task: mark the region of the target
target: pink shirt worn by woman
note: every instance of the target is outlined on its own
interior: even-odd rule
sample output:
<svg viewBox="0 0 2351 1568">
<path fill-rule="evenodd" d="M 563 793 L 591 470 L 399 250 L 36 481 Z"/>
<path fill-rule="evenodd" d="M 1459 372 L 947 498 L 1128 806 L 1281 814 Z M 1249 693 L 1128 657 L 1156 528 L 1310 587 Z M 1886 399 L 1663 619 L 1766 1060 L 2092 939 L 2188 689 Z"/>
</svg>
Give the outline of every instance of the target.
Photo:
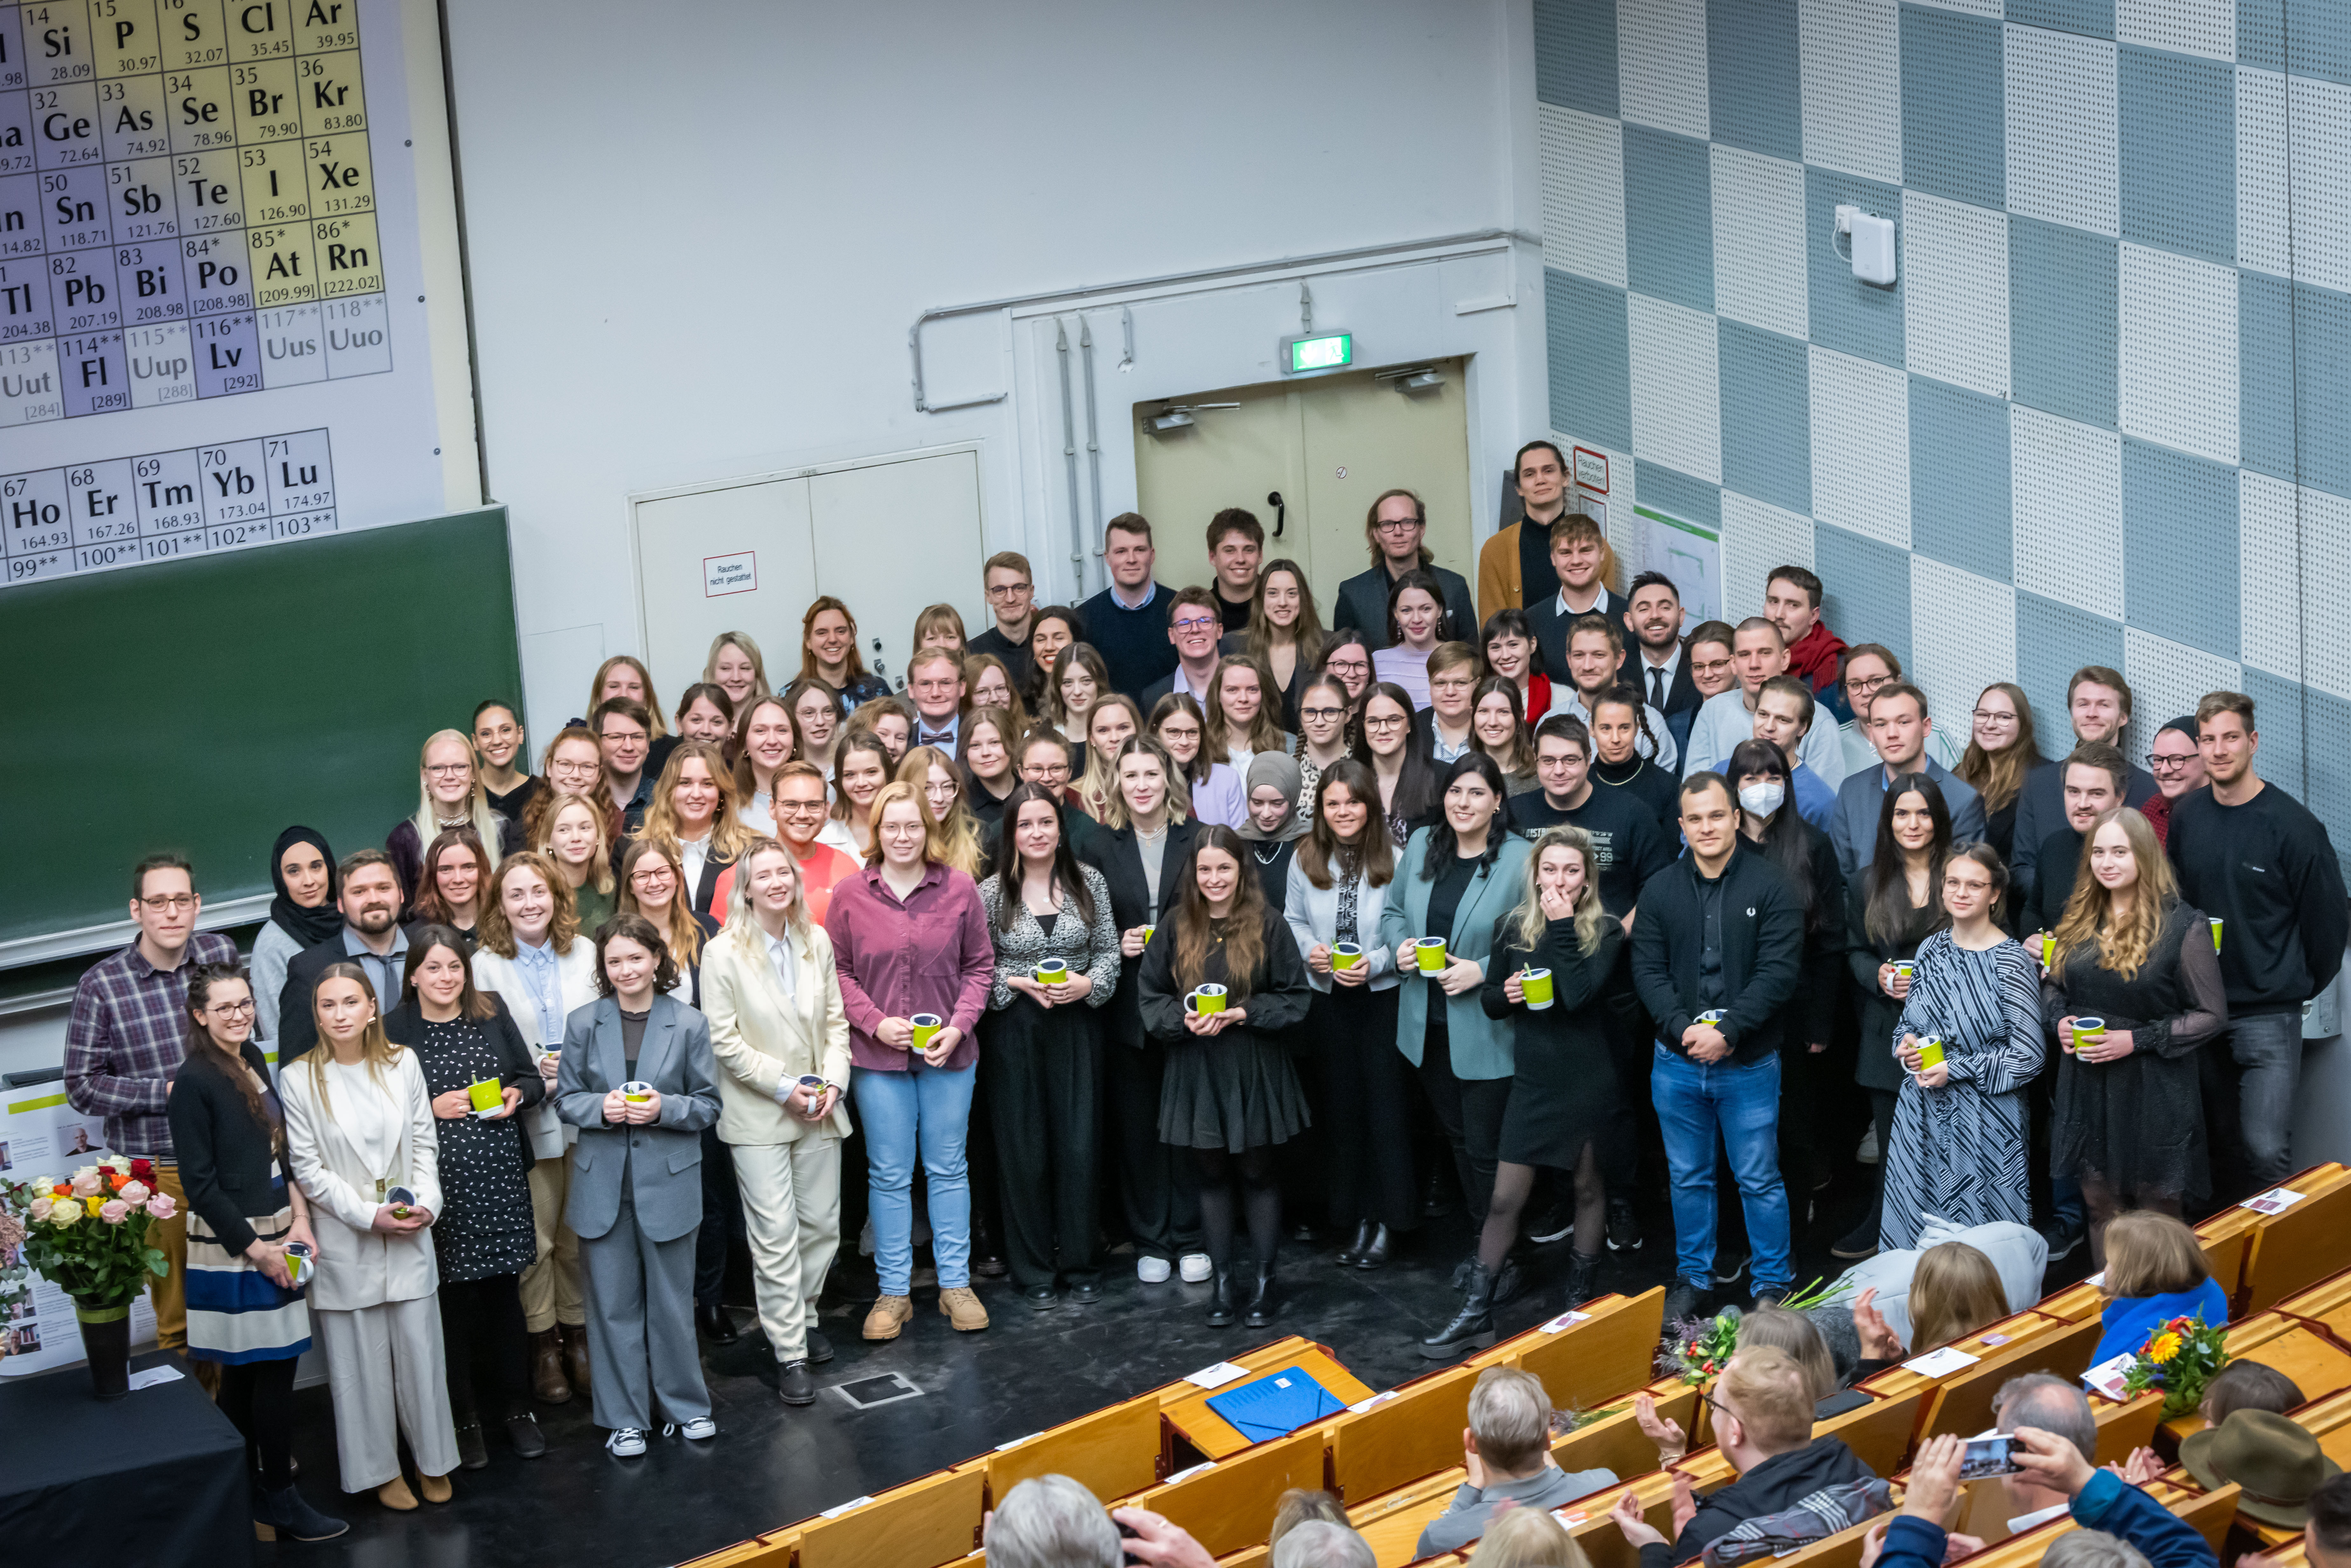
<svg viewBox="0 0 2351 1568">
<path fill-rule="evenodd" d="M 943 1066 L 948 1071 L 973 1066 L 978 1049 L 975 1028 L 990 997 L 995 955 L 983 904 L 971 877 L 935 862 L 925 862 L 922 879 L 903 903 L 886 887 L 879 865 L 863 868 L 833 886 L 824 925 L 832 941 L 854 1066 L 877 1071 L 907 1071 L 912 1053 L 880 1044 L 875 1033 L 883 1019 L 933 1012 L 964 1035 Z"/>
</svg>

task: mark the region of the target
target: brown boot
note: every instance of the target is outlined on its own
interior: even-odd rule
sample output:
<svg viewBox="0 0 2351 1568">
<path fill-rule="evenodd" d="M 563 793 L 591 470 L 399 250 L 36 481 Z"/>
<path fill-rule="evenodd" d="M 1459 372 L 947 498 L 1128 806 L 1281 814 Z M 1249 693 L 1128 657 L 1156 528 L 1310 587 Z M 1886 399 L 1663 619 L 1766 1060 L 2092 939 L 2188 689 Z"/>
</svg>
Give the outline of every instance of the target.
<svg viewBox="0 0 2351 1568">
<path fill-rule="evenodd" d="M 908 1296 L 885 1294 L 879 1297 L 869 1312 L 862 1328 L 862 1337 L 868 1341 L 885 1341 L 898 1338 L 904 1323 L 912 1317 L 913 1306 Z"/>
<path fill-rule="evenodd" d="M 938 1301 L 939 1311 L 950 1318 L 952 1326 L 956 1331 L 967 1333 L 987 1329 L 989 1325 L 988 1315 L 974 1291 L 967 1287 L 941 1290 Z"/>
<path fill-rule="evenodd" d="M 565 1376 L 561 1342 L 556 1330 L 549 1329 L 532 1335 L 533 1375 L 534 1394 L 540 1401 L 551 1404 L 567 1403 L 572 1398 L 572 1391 Z"/>
<path fill-rule="evenodd" d="M 566 1370 L 569 1384 L 575 1392 L 583 1396 L 590 1393 L 590 1367 L 588 1340 L 584 1325 L 561 1324 L 558 1327 L 562 1340 Z"/>
</svg>

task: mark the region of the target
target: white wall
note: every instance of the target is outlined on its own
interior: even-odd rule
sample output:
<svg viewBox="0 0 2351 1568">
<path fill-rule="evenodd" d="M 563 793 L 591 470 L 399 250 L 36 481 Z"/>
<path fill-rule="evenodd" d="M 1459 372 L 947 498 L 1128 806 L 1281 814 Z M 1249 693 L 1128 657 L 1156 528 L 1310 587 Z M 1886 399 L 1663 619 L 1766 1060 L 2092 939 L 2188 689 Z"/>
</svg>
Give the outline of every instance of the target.
<svg viewBox="0 0 2351 1568">
<path fill-rule="evenodd" d="M 990 548 L 1027 548 L 1048 593 L 1069 586 L 1057 376 L 1016 349 L 1011 315 L 968 318 L 929 334 L 931 401 L 1009 391 L 1006 402 L 940 415 L 913 410 L 906 330 L 924 308 L 1487 229 L 1540 229 L 1529 0 L 1210 0 L 1165 8 L 1031 0 L 982 6 L 909 0 L 857 5 L 741 0 L 670 8 L 612 1 L 474 0 L 447 9 L 490 493 L 511 507 L 529 706 L 538 734 L 578 710 L 597 653 L 633 649 L 637 634 L 627 558 L 626 497 L 632 491 L 956 441 L 979 442 Z M 1318 321 L 1353 328 L 1374 363 L 1408 354 L 1473 353 L 1472 456 L 1489 476 L 1526 432 L 1546 429 L 1540 256 L 1522 242 L 1470 263 L 1485 276 L 1316 285 Z M 1109 512 L 1134 498 L 1126 405 L 1137 397 L 1268 379 L 1275 340 L 1296 328 L 1296 287 L 1218 289 L 1211 305 L 1137 322 L 1137 366 L 1121 378 L 1115 308 L 1095 314 Z M 1462 300 L 1500 293 L 1514 308 L 1456 317 Z M 796 646 L 797 626 L 753 629 L 772 649 Z M 941 583 L 939 592 L 977 609 L 976 584 Z"/>
</svg>

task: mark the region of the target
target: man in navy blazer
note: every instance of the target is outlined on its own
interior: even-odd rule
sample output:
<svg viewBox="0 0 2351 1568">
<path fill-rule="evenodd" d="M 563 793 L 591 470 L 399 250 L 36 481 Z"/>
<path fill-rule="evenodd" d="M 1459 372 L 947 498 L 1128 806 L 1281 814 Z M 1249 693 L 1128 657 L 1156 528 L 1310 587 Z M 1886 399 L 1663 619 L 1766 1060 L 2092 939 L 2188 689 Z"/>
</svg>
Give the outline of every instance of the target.
<svg viewBox="0 0 2351 1568">
<path fill-rule="evenodd" d="M 1971 786 L 1925 754 L 1931 726 L 1924 692 L 1906 682 L 1891 682 L 1878 689 L 1870 706 L 1870 737 L 1881 762 L 1841 780 L 1829 831 L 1844 874 L 1850 880 L 1873 862 L 1885 795 L 1896 776 L 1920 772 L 1937 783 L 1950 815 L 1953 844 L 1981 841 L 1986 834 L 1986 819 L 1980 795 Z"/>
</svg>

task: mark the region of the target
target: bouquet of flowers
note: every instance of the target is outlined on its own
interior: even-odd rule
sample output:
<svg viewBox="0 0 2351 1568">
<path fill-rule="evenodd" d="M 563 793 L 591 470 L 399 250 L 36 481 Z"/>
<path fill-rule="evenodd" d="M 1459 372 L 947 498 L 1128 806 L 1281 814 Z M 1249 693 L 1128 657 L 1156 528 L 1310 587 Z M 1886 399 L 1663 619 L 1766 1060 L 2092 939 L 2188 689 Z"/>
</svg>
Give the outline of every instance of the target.
<svg viewBox="0 0 2351 1568">
<path fill-rule="evenodd" d="M 2160 1324 L 2137 1354 L 2124 1375 L 2125 1393 L 2133 1397 L 2154 1389 L 2165 1395 L 2162 1416 L 2166 1421 L 2192 1412 L 2200 1403 L 2208 1385 L 2228 1362 L 2225 1325 L 2209 1325 L 2199 1317 L 2179 1316 Z"/>
<path fill-rule="evenodd" d="M 68 1178 L 47 1178 L 26 1184 L 0 1184 L 6 1208 L 23 1216 L 25 1261 L 86 1308 L 120 1308 L 137 1298 L 149 1276 L 164 1276 L 170 1269 L 164 1253 L 147 1240 L 152 1226 L 176 1214 L 174 1200 L 154 1186 L 152 1163 L 115 1156 L 78 1169 Z"/>
<path fill-rule="evenodd" d="M 1685 1319 L 1667 1324 L 1666 1339 L 1656 1359 L 1660 1374 L 1677 1376 L 1688 1385 L 1702 1385 L 1718 1376 L 1737 1349 L 1740 1312 L 1729 1307 L 1711 1318 Z M 1779 1304 L 1789 1311 L 1802 1312 L 1818 1304 L 1836 1289 L 1834 1284 L 1823 1290 L 1819 1280 L 1784 1297 Z"/>
</svg>

